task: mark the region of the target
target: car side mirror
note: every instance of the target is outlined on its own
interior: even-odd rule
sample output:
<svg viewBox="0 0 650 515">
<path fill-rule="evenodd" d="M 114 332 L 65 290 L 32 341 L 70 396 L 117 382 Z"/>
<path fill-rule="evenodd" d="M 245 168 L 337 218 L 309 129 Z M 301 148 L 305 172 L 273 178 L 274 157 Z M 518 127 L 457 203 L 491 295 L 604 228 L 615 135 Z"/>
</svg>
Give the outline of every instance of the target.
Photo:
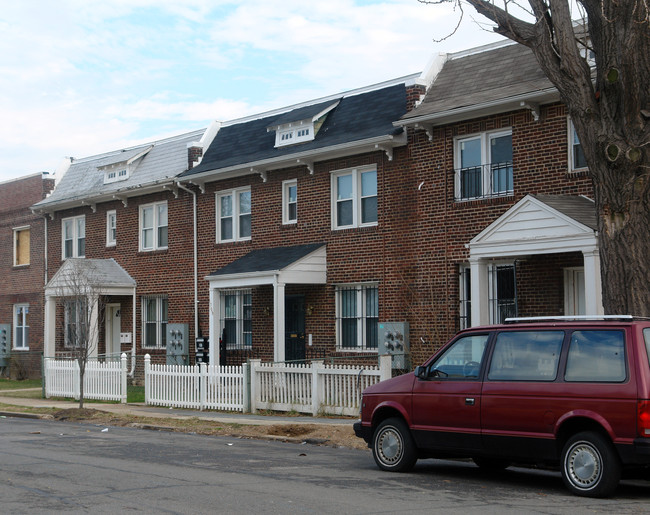
<svg viewBox="0 0 650 515">
<path fill-rule="evenodd" d="M 428 374 L 427 367 L 423 366 L 417 366 L 414 372 L 415 376 L 421 379 L 426 379 Z"/>
</svg>

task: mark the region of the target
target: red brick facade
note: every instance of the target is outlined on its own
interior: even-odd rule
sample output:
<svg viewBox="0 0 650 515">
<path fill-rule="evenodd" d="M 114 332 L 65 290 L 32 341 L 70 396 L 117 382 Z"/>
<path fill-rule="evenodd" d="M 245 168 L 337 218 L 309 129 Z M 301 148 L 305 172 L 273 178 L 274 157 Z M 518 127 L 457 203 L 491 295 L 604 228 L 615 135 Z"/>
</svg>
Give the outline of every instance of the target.
<svg viewBox="0 0 650 515">
<path fill-rule="evenodd" d="M 43 349 L 43 291 L 45 271 L 44 252 L 45 217 L 32 214 L 30 206 L 44 198 L 54 187 L 54 179 L 45 174 L 40 173 L 29 176 L 0 183 L 0 274 L 2 287 L 0 291 L 0 324 L 11 324 L 11 339 L 12 345 L 10 365 L 10 372 L 14 377 L 39 376 L 41 369 L 41 357 Z M 29 328 L 26 346 L 16 345 L 14 311 L 16 305 L 23 305 L 27 307 L 26 322 Z M 29 229 L 29 259 L 25 264 L 15 265 L 15 229 Z"/>
</svg>

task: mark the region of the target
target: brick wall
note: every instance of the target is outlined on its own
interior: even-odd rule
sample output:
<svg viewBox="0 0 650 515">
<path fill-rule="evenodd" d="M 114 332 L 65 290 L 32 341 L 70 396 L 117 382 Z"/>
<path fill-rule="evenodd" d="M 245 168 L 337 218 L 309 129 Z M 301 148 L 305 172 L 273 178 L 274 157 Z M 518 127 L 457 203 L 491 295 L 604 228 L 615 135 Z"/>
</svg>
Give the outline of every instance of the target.
<svg viewBox="0 0 650 515">
<path fill-rule="evenodd" d="M 34 377 L 40 376 L 41 368 L 40 355 L 43 349 L 43 292 L 45 268 L 44 257 L 44 233 L 46 221 L 44 217 L 31 213 L 30 206 L 43 199 L 54 188 L 54 180 L 46 175 L 40 173 L 0 183 L 0 323 L 11 324 L 13 333 L 15 322 L 13 314 L 15 304 L 29 304 L 27 322 L 29 326 L 29 351 L 19 350 L 12 350 L 12 356 L 16 361 L 12 365 L 12 374 L 17 375 L 25 374 Z M 29 227 L 30 241 L 29 264 L 14 267 L 14 229 Z"/>
</svg>

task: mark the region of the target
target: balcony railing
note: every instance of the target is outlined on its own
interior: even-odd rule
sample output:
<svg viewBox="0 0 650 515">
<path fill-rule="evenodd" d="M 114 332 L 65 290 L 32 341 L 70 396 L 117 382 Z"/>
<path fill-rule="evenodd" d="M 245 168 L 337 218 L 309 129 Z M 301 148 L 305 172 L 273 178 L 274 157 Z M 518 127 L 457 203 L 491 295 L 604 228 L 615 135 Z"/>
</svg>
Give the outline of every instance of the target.
<svg viewBox="0 0 650 515">
<path fill-rule="evenodd" d="M 514 193 L 513 184 L 513 167 L 512 162 L 504 162 L 500 163 L 493 163 L 470 167 L 460 168 L 455 170 L 456 180 L 456 200 L 465 200 L 498 197 L 511 195 Z"/>
</svg>

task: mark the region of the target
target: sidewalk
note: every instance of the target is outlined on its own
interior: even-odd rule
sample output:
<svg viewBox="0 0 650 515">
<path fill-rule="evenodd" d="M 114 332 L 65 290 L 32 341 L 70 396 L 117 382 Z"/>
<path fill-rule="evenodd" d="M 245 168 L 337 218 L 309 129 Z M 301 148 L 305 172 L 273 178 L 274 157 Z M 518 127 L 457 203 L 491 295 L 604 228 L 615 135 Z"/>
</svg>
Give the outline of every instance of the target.
<svg viewBox="0 0 650 515">
<path fill-rule="evenodd" d="M 181 419 L 198 418 L 226 424 L 258 425 L 295 424 L 336 425 L 353 427 L 354 419 L 329 418 L 305 416 L 287 416 L 261 415 L 238 413 L 227 413 L 216 411 L 205 411 L 147 406 L 142 403 L 121 404 L 113 403 L 85 402 L 85 407 L 117 414 L 163 419 Z M 5 411 L 0 411 L 0 415 L 11 416 L 21 412 L 20 407 L 69 409 L 78 407 L 78 402 L 38 398 L 40 399 L 14 397 L 2 395 L 13 390 L 5 390 L 0 393 L 0 404 L 13 405 L 15 409 L 10 408 Z M 42 390 L 38 388 L 32 390 Z"/>
</svg>

